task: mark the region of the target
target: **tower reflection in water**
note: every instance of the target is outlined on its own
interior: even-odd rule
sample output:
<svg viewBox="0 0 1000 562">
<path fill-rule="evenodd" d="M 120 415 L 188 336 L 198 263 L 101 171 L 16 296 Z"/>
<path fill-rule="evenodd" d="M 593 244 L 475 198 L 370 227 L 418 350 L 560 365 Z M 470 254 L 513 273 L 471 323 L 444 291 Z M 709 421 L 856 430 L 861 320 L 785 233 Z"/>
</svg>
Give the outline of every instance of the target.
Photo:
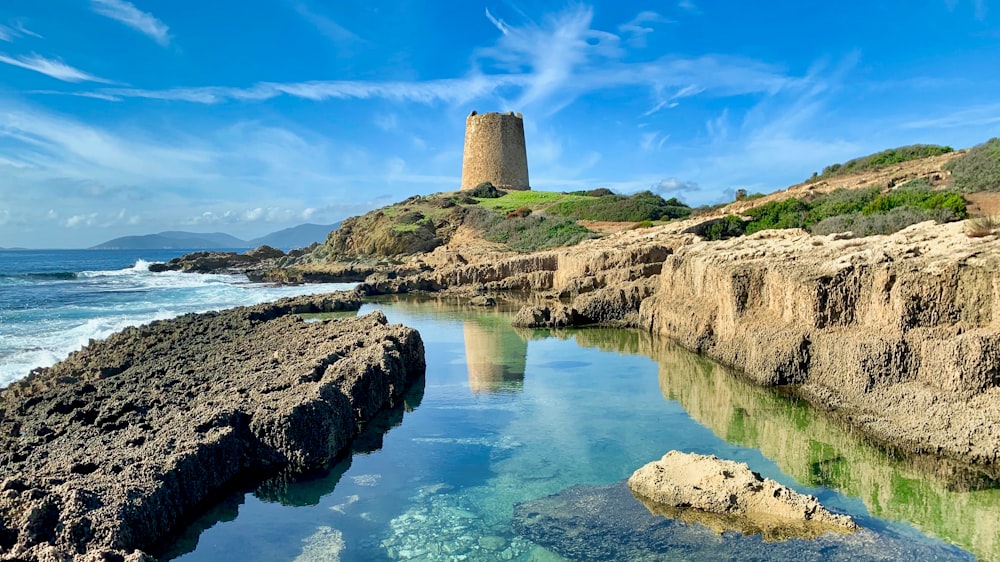
<svg viewBox="0 0 1000 562">
<path fill-rule="evenodd" d="M 511 327 L 508 318 L 483 316 L 478 318 L 465 320 L 463 327 L 469 385 L 474 394 L 509 392 L 520 392 L 523 388 L 527 350 L 527 342 Z"/>
</svg>

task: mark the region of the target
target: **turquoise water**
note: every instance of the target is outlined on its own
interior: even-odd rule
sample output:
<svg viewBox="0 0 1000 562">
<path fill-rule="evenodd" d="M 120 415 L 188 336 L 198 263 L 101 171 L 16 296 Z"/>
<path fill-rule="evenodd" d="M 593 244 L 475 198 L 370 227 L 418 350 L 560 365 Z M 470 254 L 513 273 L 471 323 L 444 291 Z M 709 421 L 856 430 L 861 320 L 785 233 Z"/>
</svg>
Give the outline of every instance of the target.
<svg viewBox="0 0 1000 562">
<path fill-rule="evenodd" d="M 613 559 L 688 560 L 825 560 L 829 559 L 950 560 L 998 559 L 997 516 L 1000 512 L 1000 496 L 992 481 L 971 486 L 960 473 L 943 478 L 883 452 L 795 402 L 739 381 L 719 366 L 642 333 L 616 330 L 516 331 L 509 326 L 510 316 L 437 302 L 396 301 L 364 306 L 362 313 L 381 308 L 392 321 L 418 328 L 427 348 L 427 376 L 407 395 L 404 406 L 383 415 L 355 444 L 355 451 L 328 472 L 296 481 L 278 478 L 224 500 L 159 555 L 178 561 L 558 560 L 601 559 L 607 547 L 620 554 Z M 866 529 L 858 535 L 772 544 L 730 532 L 719 535 L 699 525 L 663 522 L 648 539 L 619 529 L 651 517 L 637 502 L 610 502 L 616 509 L 558 513 L 559 500 L 567 489 L 611 495 L 635 469 L 673 449 L 711 454 L 748 463 L 754 470 L 805 493 L 814 494 L 831 509 L 851 514 Z M 531 530 L 531 541 L 514 521 L 515 507 L 525 501 L 567 518 L 566 525 Z"/>
</svg>

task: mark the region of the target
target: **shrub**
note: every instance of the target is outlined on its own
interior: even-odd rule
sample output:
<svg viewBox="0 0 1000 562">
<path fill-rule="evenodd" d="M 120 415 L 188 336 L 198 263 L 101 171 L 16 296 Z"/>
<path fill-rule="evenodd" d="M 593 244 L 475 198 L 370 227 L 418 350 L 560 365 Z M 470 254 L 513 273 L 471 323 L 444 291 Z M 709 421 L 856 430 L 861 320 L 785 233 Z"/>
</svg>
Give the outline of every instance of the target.
<svg viewBox="0 0 1000 562">
<path fill-rule="evenodd" d="M 644 220 L 637 223 L 633 226 L 633 229 L 649 228 L 653 226 L 653 222 L 648 220 Z"/>
<path fill-rule="evenodd" d="M 615 195 L 615 193 L 609 189 L 604 187 L 590 190 L 578 190 L 580 191 L 567 192 L 567 195 L 572 195 L 590 197 L 601 197 L 609 195 Z"/>
<path fill-rule="evenodd" d="M 739 216 L 733 215 L 727 215 L 722 218 L 707 222 L 701 235 L 708 240 L 721 240 L 740 236 L 745 233 L 747 222 Z"/>
<path fill-rule="evenodd" d="M 957 220 L 955 216 L 949 209 L 924 209 L 912 207 L 896 207 L 884 213 L 869 215 L 860 214 L 842 215 L 825 219 L 814 225 L 809 229 L 811 233 L 819 235 L 850 231 L 856 237 L 891 234 L 914 224 L 931 220 L 939 222 L 947 222 Z"/>
<path fill-rule="evenodd" d="M 964 155 L 946 164 L 945 169 L 951 172 L 954 187 L 962 192 L 995 191 L 1000 191 L 1000 139 L 994 138 L 985 143 L 972 148 Z"/>
<path fill-rule="evenodd" d="M 994 216 L 986 216 L 968 220 L 965 225 L 965 232 L 968 237 L 972 238 L 983 237 L 995 234 L 1000 230 L 1000 217 Z"/>
<path fill-rule="evenodd" d="M 571 219 L 562 217 L 548 217 L 540 215 L 519 216 L 506 219 L 502 215 L 480 207 L 469 207 L 462 224 L 481 232 L 487 240 L 505 244 L 516 251 L 530 251 L 575 244 L 585 239 L 595 237 L 594 233 L 581 226 Z"/>
<path fill-rule="evenodd" d="M 948 146 L 917 144 L 890 149 L 866 156 L 850 160 L 842 164 L 838 163 L 826 167 L 818 177 L 815 173 L 808 181 L 815 181 L 822 178 L 826 178 L 853 173 L 876 170 L 892 164 L 949 153 L 954 149 Z"/>
<path fill-rule="evenodd" d="M 735 196 L 735 201 L 739 202 L 756 200 L 757 199 L 762 198 L 766 195 L 758 192 L 752 193 L 748 193 L 746 189 L 736 189 Z"/>
<path fill-rule="evenodd" d="M 610 189 L 606 188 L 598 188 L 586 192 L 585 195 L 589 197 L 601 197 L 609 195 L 615 195 Z"/>
<path fill-rule="evenodd" d="M 520 207 L 506 213 L 505 218 L 507 219 L 518 218 L 522 218 L 531 215 L 532 211 L 529 207 Z"/>
<path fill-rule="evenodd" d="M 482 182 L 472 189 L 467 191 L 469 196 L 477 198 L 485 198 L 489 199 L 498 198 L 506 194 L 505 192 L 498 189 L 490 182 Z"/>
<path fill-rule="evenodd" d="M 791 198 L 778 201 L 772 201 L 749 210 L 745 213 L 751 217 L 751 221 L 747 224 L 745 232 L 747 234 L 767 229 L 800 228 L 806 226 L 806 217 L 810 206 L 803 201 L 795 198 Z"/>
<path fill-rule="evenodd" d="M 546 209 L 547 213 L 570 217 L 580 220 L 610 221 L 617 222 L 640 222 L 646 220 L 652 221 L 687 217 L 691 211 L 689 207 L 675 198 L 665 200 L 660 196 L 648 191 L 628 196 L 612 194 L 588 199 L 568 199 L 557 202 Z"/>
</svg>

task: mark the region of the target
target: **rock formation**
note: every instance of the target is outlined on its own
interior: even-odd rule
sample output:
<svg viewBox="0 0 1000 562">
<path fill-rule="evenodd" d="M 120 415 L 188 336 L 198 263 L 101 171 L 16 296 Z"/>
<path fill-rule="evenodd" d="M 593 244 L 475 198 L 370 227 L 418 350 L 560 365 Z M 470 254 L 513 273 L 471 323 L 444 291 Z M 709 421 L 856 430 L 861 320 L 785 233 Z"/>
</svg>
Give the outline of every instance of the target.
<svg viewBox="0 0 1000 562">
<path fill-rule="evenodd" d="M 421 337 L 412 329 L 388 324 L 380 311 L 358 318 L 307 323 L 294 313 L 356 309 L 360 303 L 354 293 L 300 298 L 206 314 L 193 314 L 126 330 L 87 347 L 51 368 L 39 370 L 0 393 L 0 560 L 143 560 L 142 550 L 186 520 L 195 509 L 240 477 L 261 477 L 279 470 L 299 471 L 324 466 L 343 450 L 363 422 L 400 397 L 407 383 L 425 372 Z"/>
<path fill-rule="evenodd" d="M 568 248 L 525 254 L 486 252 L 478 255 L 447 245 L 421 258 L 427 265 L 413 274 L 365 283 L 368 294 L 423 290 L 460 292 L 476 285 L 494 293 L 530 291 L 535 301 L 517 318 L 523 326 L 552 326 L 570 323 L 638 327 L 666 337 L 735 369 L 758 385 L 793 385 L 802 396 L 882 442 L 906 451 L 950 457 L 1000 473 L 1000 251 L 996 235 L 970 239 L 960 223 L 915 225 L 891 235 L 854 238 L 842 235 L 812 236 L 798 229 L 772 230 L 712 243 L 685 231 L 698 219 L 647 229 L 625 231 Z M 449 257 L 461 251 L 462 261 Z"/>
<path fill-rule="evenodd" d="M 700 522 L 709 521 L 708 525 L 718 531 L 735 530 L 747 534 L 762 534 L 766 540 L 781 540 L 798 537 L 809 538 L 828 532 L 848 533 L 856 531 L 858 527 L 849 516 L 832 514 L 813 497 L 800 494 L 749 469 L 748 465 L 709 456 L 670 451 L 659 460 L 647 464 L 635 471 L 628 481 L 629 488 L 652 512 L 676 519 L 683 519 L 688 512 L 695 511 Z M 713 514 L 719 517 L 704 517 L 705 514 Z"/>
<path fill-rule="evenodd" d="M 859 560 L 892 562 L 904 560 L 966 561 L 970 556 L 958 548 L 942 544 L 929 544 L 913 540 L 910 534 L 902 535 L 888 531 L 877 533 L 864 529 L 848 535 L 828 533 L 813 539 L 794 539 L 778 542 L 764 542 L 760 535 L 718 534 L 700 523 L 669 519 L 652 513 L 631 494 L 625 482 L 604 486 L 573 486 L 557 494 L 515 505 L 512 526 L 516 533 L 571 560 L 601 562 L 611 560 L 662 560 L 664 551 L 676 552 L 681 560 L 726 560 L 800 562 L 804 560 L 847 561 Z"/>
</svg>

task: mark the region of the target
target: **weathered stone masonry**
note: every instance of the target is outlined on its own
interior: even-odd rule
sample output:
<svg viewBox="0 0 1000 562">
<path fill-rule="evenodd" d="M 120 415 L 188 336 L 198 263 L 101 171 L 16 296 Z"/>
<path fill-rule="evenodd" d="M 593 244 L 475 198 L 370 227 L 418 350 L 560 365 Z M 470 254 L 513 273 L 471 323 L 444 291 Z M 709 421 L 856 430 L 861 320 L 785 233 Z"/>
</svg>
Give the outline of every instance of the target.
<svg viewBox="0 0 1000 562">
<path fill-rule="evenodd" d="M 503 189 L 529 190 L 527 161 L 522 114 L 512 112 L 503 114 L 495 112 L 480 114 L 474 111 L 467 117 L 461 189 L 471 189 L 483 182 L 491 182 L 495 187 Z"/>
</svg>

